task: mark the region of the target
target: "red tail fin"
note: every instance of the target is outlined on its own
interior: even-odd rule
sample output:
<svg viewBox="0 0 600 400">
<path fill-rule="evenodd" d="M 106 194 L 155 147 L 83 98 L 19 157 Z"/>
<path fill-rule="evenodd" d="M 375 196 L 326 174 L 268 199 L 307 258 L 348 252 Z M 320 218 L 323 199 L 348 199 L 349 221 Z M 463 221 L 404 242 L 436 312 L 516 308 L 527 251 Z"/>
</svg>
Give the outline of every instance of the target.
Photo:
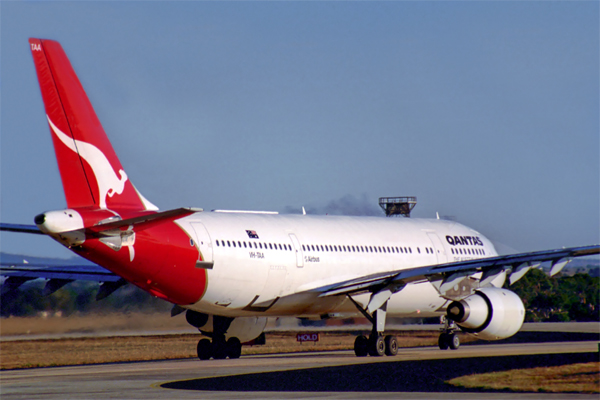
<svg viewBox="0 0 600 400">
<path fill-rule="evenodd" d="M 139 194 L 128 178 L 107 137 L 81 84 L 60 44 L 55 41 L 30 38 L 29 40 L 50 128 L 68 208 L 95 207 L 113 209 L 148 210 L 157 208 Z"/>
</svg>

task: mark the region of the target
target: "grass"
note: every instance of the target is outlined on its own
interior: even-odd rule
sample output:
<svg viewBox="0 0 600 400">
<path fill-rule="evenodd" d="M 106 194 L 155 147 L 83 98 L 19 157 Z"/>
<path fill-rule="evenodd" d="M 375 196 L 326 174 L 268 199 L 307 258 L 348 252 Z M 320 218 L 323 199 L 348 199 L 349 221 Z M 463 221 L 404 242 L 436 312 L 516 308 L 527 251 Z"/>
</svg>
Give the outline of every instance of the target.
<svg viewBox="0 0 600 400">
<path fill-rule="evenodd" d="M 20 340 L 0 342 L 0 366 L 1 370 L 64 365 L 74 365 L 134 361 L 191 358 L 196 358 L 196 346 L 201 336 L 197 334 L 177 334 L 170 335 L 94 337 L 42 340 Z M 241 354 L 269 354 L 287 352 L 342 350 L 352 349 L 355 336 L 347 333 L 321 333 L 319 341 L 300 343 L 296 341 L 295 333 L 267 333 L 267 344 L 263 346 L 244 346 Z M 431 346 L 437 342 L 437 332 L 398 332 L 398 342 L 401 347 Z"/>
<path fill-rule="evenodd" d="M 457 387 L 534 392 L 565 393 L 571 392 L 580 393 L 600 393 L 600 362 L 583 363 L 549 367 L 542 367 L 527 369 L 517 369 L 508 371 L 469 375 L 452 379 L 447 382 Z"/>
</svg>

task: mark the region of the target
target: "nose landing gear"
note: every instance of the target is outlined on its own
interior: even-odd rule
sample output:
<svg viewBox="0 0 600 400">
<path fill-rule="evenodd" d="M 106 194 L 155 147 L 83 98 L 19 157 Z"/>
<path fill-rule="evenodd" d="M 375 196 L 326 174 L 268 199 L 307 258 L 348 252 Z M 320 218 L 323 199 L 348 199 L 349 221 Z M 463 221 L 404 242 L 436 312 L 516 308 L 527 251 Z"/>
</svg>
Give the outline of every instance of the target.
<svg viewBox="0 0 600 400">
<path fill-rule="evenodd" d="M 454 350 L 458 349 L 460 345 L 460 339 L 457 334 L 458 327 L 456 326 L 455 322 L 450 320 L 446 317 L 442 316 L 440 322 L 444 324 L 444 326 L 441 330 L 441 333 L 438 340 L 438 345 L 441 350 L 445 350 L 449 349 Z"/>
</svg>

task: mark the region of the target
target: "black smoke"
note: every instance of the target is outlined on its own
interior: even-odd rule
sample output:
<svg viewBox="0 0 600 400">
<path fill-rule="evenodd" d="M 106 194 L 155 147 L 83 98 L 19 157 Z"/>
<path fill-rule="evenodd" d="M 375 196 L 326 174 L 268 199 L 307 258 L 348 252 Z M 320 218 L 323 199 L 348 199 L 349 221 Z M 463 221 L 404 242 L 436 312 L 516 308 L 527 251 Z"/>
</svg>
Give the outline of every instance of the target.
<svg viewBox="0 0 600 400">
<path fill-rule="evenodd" d="M 341 198 L 332 200 L 325 204 L 309 204 L 304 206 L 307 214 L 312 215 L 335 215 L 358 216 L 384 216 L 384 212 L 379 206 L 376 199 L 371 199 L 364 193 L 359 197 L 349 194 L 345 195 Z M 286 206 L 283 213 L 290 214 L 297 214 L 302 213 L 302 206 Z"/>
</svg>

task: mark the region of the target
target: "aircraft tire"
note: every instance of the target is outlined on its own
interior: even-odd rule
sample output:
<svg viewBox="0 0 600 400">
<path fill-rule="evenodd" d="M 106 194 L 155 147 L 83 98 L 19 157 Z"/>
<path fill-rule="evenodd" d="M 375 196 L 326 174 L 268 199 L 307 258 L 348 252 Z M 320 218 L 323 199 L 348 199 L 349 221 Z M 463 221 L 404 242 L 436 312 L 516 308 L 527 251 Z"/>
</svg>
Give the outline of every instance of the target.
<svg viewBox="0 0 600 400">
<path fill-rule="evenodd" d="M 240 357 L 242 349 L 242 345 L 240 341 L 237 337 L 232 337 L 227 340 L 226 344 L 227 352 L 227 356 L 231 359 L 236 359 Z"/>
<path fill-rule="evenodd" d="M 397 355 L 398 349 L 397 339 L 395 336 L 387 335 L 384 340 L 385 344 L 385 354 L 388 356 L 393 356 Z"/>
<path fill-rule="evenodd" d="M 368 341 L 368 352 L 370 356 L 377 357 L 385 355 L 385 341 L 383 337 L 379 335 L 371 335 Z"/>
<path fill-rule="evenodd" d="M 446 333 L 441 333 L 438 340 L 438 344 L 440 349 L 443 350 L 447 350 L 449 347 L 449 343 L 448 334 Z"/>
<path fill-rule="evenodd" d="M 356 337 L 354 344 L 354 351 L 356 356 L 359 357 L 364 357 L 368 355 L 368 340 L 366 336 L 362 335 Z"/>
<path fill-rule="evenodd" d="M 202 360 L 207 360 L 211 358 L 212 354 L 212 345 L 209 339 L 202 339 L 198 342 L 197 349 L 197 354 L 199 359 Z"/>
<path fill-rule="evenodd" d="M 212 342 L 212 346 L 213 356 L 214 359 L 226 359 L 227 357 L 227 345 L 224 338 L 214 338 Z"/>
<path fill-rule="evenodd" d="M 455 333 L 453 333 L 447 335 L 447 339 L 448 345 L 451 350 L 457 350 L 460 346 L 460 340 L 459 336 Z"/>
</svg>

